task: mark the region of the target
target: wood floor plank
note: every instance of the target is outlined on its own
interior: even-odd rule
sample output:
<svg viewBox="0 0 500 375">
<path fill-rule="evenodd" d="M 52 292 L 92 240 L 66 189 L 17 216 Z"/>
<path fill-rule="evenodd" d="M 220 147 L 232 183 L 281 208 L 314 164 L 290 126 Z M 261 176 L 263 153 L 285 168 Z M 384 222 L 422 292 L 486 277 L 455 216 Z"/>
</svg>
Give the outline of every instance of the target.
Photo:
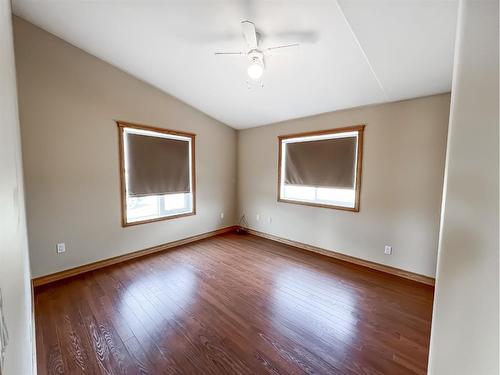
<svg viewBox="0 0 500 375">
<path fill-rule="evenodd" d="M 185 245 L 174 249 L 97 270 L 35 289 L 35 306 L 38 374 L 364 374 L 426 374 L 433 296 L 432 287 L 345 262 L 297 249 L 293 247 L 251 235 L 238 235 L 230 233 Z"/>
</svg>

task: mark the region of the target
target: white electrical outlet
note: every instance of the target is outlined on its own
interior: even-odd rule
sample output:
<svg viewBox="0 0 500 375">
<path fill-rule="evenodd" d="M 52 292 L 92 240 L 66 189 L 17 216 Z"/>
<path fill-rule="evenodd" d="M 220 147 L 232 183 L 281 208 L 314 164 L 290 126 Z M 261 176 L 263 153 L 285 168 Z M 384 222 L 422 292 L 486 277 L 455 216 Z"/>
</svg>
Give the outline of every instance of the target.
<svg viewBox="0 0 500 375">
<path fill-rule="evenodd" d="M 260 221 L 260 214 L 256 214 L 256 221 Z"/>
<path fill-rule="evenodd" d="M 220 218 L 223 219 L 224 219 L 224 212 L 221 212 L 220 214 Z"/>
<path fill-rule="evenodd" d="M 272 218 L 270 215 L 268 218 L 268 223 L 271 224 L 272 222 Z"/>
<path fill-rule="evenodd" d="M 66 243 L 58 243 L 56 246 L 56 250 L 58 254 L 63 253 L 66 251 L 65 244 Z"/>
<path fill-rule="evenodd" d="M 387 255 L 391 255 L 392 253 L 392 246 L 386 245 L 384 251 L 385 254 Z"/>
</svg>

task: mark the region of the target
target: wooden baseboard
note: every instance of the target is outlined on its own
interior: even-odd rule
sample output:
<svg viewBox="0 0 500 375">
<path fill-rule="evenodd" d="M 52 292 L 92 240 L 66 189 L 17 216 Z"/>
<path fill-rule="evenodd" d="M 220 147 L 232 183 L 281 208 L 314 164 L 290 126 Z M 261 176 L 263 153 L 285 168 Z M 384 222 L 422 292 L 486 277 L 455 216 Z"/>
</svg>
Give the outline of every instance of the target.
<svg viewBox="0 0 500 375">
<path fill-rule="evenodd" d="M 292 246 L 308 251 L 320 254 L 326 256 L 369 268 L 394 275 L 432 286 L 435 284 L 435 279 L 427 276 L 422 275 L 396 268 L 365 260 L 314 246 L 295 241 L 247 228 L 243 228 L 249 233 L 261 237 Z"/>
<path fill-rule="evenodd" d="M 107 259 L 87 264 L 66 270 L 32 279 L 32 283 L 33 287 L 36 287 L 67 278 L 91 271 L 106 267 L 112 265 L 148 255 L 159 252 L 179 246 L 236 230 L 239 226 L 231 226 L 204 233 L 183 239 L 133 252 Z"/>
<path fill-rule="evenodd" d="M 179 246 L 236 230 L 239 226 L 231 226 L 175 241 L 152 247 L 107 259 L 91 263 L 77 267 L 32 279 L 32 286 L 36 287 L 91 271 L 95 270 L 133 259 L 159 252 Z M 401 277 L 429 285 L 435 285 L 435 279 L 433 278 L 392 267 L 354 257 L 295 241 L 258 231 L 248 228 L 244 228 L 248 233 L 305 250 L 358 265 L 366 267 Z"/>
</svg>

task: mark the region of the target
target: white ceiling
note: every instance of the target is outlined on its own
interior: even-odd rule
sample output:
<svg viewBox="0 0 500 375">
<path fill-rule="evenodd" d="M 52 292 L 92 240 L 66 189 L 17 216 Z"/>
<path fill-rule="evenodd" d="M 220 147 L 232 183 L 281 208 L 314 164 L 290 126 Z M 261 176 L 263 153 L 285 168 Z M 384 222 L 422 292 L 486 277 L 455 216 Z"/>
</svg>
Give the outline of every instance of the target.
<svg viewBox="0 0 500 375">
<path fill-rule="evenodd" d="M 14 13 L 76 46 L 153 85 L 232 127 L 245 128 L 357 106 L 398 100 L 450 91 L 451 85 L 457 5 L 457 0 L 157 0 L 110 0 L 106 1 L 50 0 L 14 0 Z M 289 43 L 302 42 L 298 53 L 267 57 L 263 88 L 248 89 L 246 83 L 247 58 L 239 56 L 214 56 L 215 51 L 238 51 L 246 49 L 240 25 L 241 20 L 252 20 L 262 36 L 262 47 Z"/>
</svg>

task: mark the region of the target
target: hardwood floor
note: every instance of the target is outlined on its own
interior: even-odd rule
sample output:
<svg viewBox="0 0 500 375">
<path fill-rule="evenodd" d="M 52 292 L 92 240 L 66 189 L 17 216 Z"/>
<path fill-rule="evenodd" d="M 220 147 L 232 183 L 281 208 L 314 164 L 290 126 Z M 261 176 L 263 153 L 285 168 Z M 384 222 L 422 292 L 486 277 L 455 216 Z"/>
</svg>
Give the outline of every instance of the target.
<svg viewBox="0 0 500 375">
<path fill-rule="evenodd" d="M 35 292 L 35 303 L 38 374 L 304 374 L 422 374 L 426 372 L 433 294 L 432 287 L 333 259 L 309 253 L 259 237 L 231 233 L 189 244 L 161 253 L 116 265 L 38 288 Z"/>
</svg>

